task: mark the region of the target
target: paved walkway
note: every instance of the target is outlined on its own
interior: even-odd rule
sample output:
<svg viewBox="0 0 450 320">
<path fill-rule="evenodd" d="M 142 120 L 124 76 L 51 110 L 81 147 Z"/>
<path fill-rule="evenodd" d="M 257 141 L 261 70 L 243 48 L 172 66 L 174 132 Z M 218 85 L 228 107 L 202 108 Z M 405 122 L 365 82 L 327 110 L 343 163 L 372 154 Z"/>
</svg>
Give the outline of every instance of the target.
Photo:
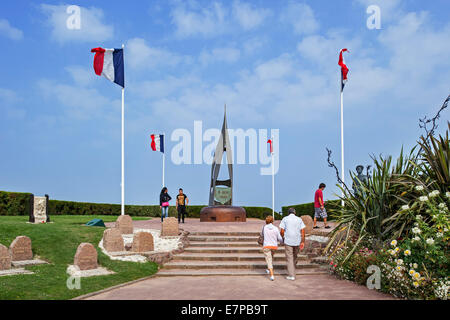
<svg viewBox="0 0 450 320">
<path fill-rule="evenodd" d="M 135 299 L 144 300 L 271 300 L 374 300 L 394 299 L 392 297 L 366 288 L 349 281 L 339 280 L 330 275 L 313 275 L 309 276 L 298 276 L 295 281 L 290 281 L 280 276 L 271 281 L 265 276 L 243 276 L 235 277 L 231 276 L 205 277 L 156 277 L 109 291 L 87 298 L 89 300 L 131 300 Z"/>
<path fill-rule="evenodd" d="M 356 284 L 349 281 L 339 280 L 331 275 L 299 275 L 295 281 L 286 280 L 283 276 L 276 276 L 275 281 L 270 281 L 266 275 L 246 276 L 230 276 L 156 277 L 137 282 L 86 298 L 90 300 L 126 300 L 131 299 L 154 300 L 242 300 L 250 299 L 261 300 L 275 299 L 280 300 L 366 300 L 394 299 L 392 297 Z M 201 222 L 197 219 L 186 219 L 186 223 L 179 226 L 183 229 L 192 232 L 200 232 L 204 231 L 215 232 L 249 232 L 260 231 L 265 222 L 257 219 L 247 219 L 247 223 L 227 223 Z M 150 220 L 134 221 L 134 227 L 160 229 L 160 219 L 154 218 Z M 323 223 L 317 223 L 322 228 L 315 230 L 326 231 L 332 230 L 323 228 Z M 111 227 L 114 223 L 107 223 Z M 278 225 L 279 221 L 274 223 Z"/>
</svg>

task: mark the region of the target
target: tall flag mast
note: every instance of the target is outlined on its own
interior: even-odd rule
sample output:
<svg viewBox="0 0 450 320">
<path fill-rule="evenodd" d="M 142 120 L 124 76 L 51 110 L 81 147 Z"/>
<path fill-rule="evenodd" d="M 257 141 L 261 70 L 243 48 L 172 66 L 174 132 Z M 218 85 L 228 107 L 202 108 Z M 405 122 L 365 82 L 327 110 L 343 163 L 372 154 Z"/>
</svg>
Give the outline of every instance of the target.
<svg viewBox="0 0 450 320">
<path fill-rule="evenodd" d="M 124 82 L 124 61 L 123 57 L 124 45 L 122 44 L 122 49 L 105 49 L 100 47 L 91 49 L 91 53 L 95 53 L 93 66 L 96 74 L 104 77 L 122 87 L 122 103 L 121 136 L 122 140 L 121 147 L 121 215 L 125 215 L 125 197 L 124 154 Z"/>
<path fill-rule="evenodd" d="M 270 144 L 271 161 L 272 171 L 272 215 L 275 220 L 274 210 L 275 206 L 274 185 L 274 159 L 273 142 L 273 137 L 266 142 Z"/>
<path fill-rule="evenodd" d="M 344 60 L 343 53 L 349 51 L 345 48 L 340 50 L 339 59 L 338 65 L 341 67 L 341 85 L 340 94 L 341 116 L 341 171 L 342 189 L 343 190 L 344 186 L 345 177 L 344 166 L 344 123 L 343 116 L 344 118 L 343 109 L 343 92 L 345 85 L 347 81 L 347 75 L 349 71 L 349 70 Z M 343 207 L 344 201 L 342 199 L 341 203 Z M 342 190 L 342 196 L 343 196 L 343 191 Z"/>
</svg>

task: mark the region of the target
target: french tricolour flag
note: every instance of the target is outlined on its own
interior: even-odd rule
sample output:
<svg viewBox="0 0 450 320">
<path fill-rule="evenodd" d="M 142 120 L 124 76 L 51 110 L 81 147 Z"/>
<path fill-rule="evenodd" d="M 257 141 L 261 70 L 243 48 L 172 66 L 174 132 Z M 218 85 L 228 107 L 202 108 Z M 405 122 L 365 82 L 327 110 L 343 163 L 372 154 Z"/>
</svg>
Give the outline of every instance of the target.
<svg viewBox="0 0 450 320">
<path fill-rule="evenodd" d="M 91 49 L 91 52 L 95 52 L 94 61 L 94 69 L 96 74 L 100 76 L 102 75 L 111 81 L 119 85 L 124 88 L 124 70 L 123 49 L 103 49 L 105 48 L 97 48 Z"/>
<path fill-rule="evenodd" d="M 343 56 L 343 52 L 349 51 L 345 48 L 341 50 L 340 49 L 339 60 L 338 64 L 341 68 L 341 90 L 342 92 L 347 81 L 347 77 L 349 70 L 346 64 Z"/>
<path fill-rule="evenodd" d="M 151 147 L 153 151 L 159 151 L 163 153 L 164 153 L 164 135 L 160 134 L 152 134 L 151 136 L 150 134 L 151 140 Z"/>
</svg>

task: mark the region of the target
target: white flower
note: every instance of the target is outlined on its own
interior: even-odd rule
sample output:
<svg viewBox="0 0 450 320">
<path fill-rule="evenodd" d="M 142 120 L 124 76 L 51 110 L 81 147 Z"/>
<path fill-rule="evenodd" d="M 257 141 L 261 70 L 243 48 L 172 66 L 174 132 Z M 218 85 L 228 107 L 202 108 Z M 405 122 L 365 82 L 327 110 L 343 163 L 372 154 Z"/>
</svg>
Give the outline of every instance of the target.
<svg viewBox="0 0 450 320">
<path fill-rule="evenodd" d="M 403 260 L 401 259 L 397 259 L 396 262 L 397 265 L 402 265 L 403 264 Z"/>
<path fill-rule="evenodd" d="M 450 193 L 448 190 L 446 193 L 446 197 L 449 198 L 450 198 Z"/>
<path fill-rule="evenodd" d="M 418 264 L 417 263 L 413 263 L 413 268 L 417 269 L 418 268 Z"/>
<path fill-rule="evenodd" d="M 429 192 L 429 197 L 432 198 L 438 196 L 440 194 L 439 190 L 436 190 L 432 191 L 430 194 Z"/>
<path fill-rule="evenodd" d="M 435 241 L 431 238 L 427 238 L 429 239 L 426 239 L 426 243 L 430 245 L 433 245 Z"/>
<path fill-rule="evenodd" d="M 419 200 L 422 202 L 428 201 L 428 197 L 426 196 L 422 196 L 418 198 L 420 199 Z"/>
<path fill-rule="evenodd" d="M 420 241 L 421 240 L 420 237 L 417 236 L 412 239 L 412 240 L 416 241 Z"/>
<path fill-rule="evenodd" d="M 415 274 L 415 270 L 414 269 L 410 269 L 412 270 L 409 270 L 409 275 L 412 276 Z"/>
<path fill-rule="evenodd" d="M 446 228 L 444 228 L 444 232 L 447 232 L 449 230 Z"/>
<path fill-rule="evenodd" d="M 401 206 L 402 211 L 403 210 L 407 210 L 411 208 L 407 205 L 405 205 Z"/>
<path fill-rule="evenodd" d="M 414 279 L 415 278 L 416 279 L 420 279 L 420 273 L 416 272 L 413 274 Z"/>
<path fill-rule="evenodd" d="M 416 219 L 419 220 L 423 219 L 422 218 L 422 216 L 420 215 L 416 215 Z"/>
<path fill-rule="evenodd" d="M 442 232 L 438 232 L 436 236 L 437 237 L 439 237 L 437 238 L 443 237 L 443 233 Z"/>
<path fill-rule="evenodd" d="M 445 203 L 441 203 L 437 206 L 442 209 L 446 208 L 446 204 Z"/>
<path fill-rule="evenodd" d="M 419 185 L 414 188 L 418 191 L 421 191 L 425 188 L 421 185 Z"/>
<path fill-rule="evenodd" d="M 416 280 L 414 283 L 413 281 L 413 286 L 417 288 L 419 285 L 419 284 Z"/>
<path fill-rule="evenodd" d="M 413 229 L 412 227 L 412 232 L 415 234 L 420 234 L 421 232 L 421 231 L 418 227 L 414 227 Z"/>
<path fill-rule="evenodd" d="M 397 245 L 397 241 L 396 240 L 392 240 L 391 242 L 391 246 L 395 246 L 394 247 Z"/>
<path fill-rule="evenodd" d="M 407 249 L 407 250 L 404 251 L 404 255 L 407 256 L 411 255 L 411 251 Z"/>
</svg>

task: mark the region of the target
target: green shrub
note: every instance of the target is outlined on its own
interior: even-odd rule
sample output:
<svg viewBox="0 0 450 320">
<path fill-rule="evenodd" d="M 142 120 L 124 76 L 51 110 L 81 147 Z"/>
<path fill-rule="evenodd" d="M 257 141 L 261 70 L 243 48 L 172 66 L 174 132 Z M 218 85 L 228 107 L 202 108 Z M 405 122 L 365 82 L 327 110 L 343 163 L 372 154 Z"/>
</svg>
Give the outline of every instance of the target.
<svg viewBox="0 0 450 320">
<path fill-rule="evenodd" d="M 29 216 L 31 211 L 31 199 L 32 193 L 24 193 L 10 192 L 0 191 L 0 216 L 18 216 L 20 215 Z"/>
<path fill-rule="evenodd" d="M 283 206 L 282 209 L 282 213 L 285 217 L 288 213 L 289 208 L 294 208 L 299 216 L 302 215 L 310 215 L 313 219 L 314 217 L 314 203 L 313 202 L 309 203 L 301 204 L 287 206 Z M 328 220 L 332 220 L 334 219 L 336 215 L 336 211 L 340 206 L 340 200 L 329 200 L 331 201 L 326 201 L 325 205 L 326 211 L 327 209 Z"/>
</svg>

